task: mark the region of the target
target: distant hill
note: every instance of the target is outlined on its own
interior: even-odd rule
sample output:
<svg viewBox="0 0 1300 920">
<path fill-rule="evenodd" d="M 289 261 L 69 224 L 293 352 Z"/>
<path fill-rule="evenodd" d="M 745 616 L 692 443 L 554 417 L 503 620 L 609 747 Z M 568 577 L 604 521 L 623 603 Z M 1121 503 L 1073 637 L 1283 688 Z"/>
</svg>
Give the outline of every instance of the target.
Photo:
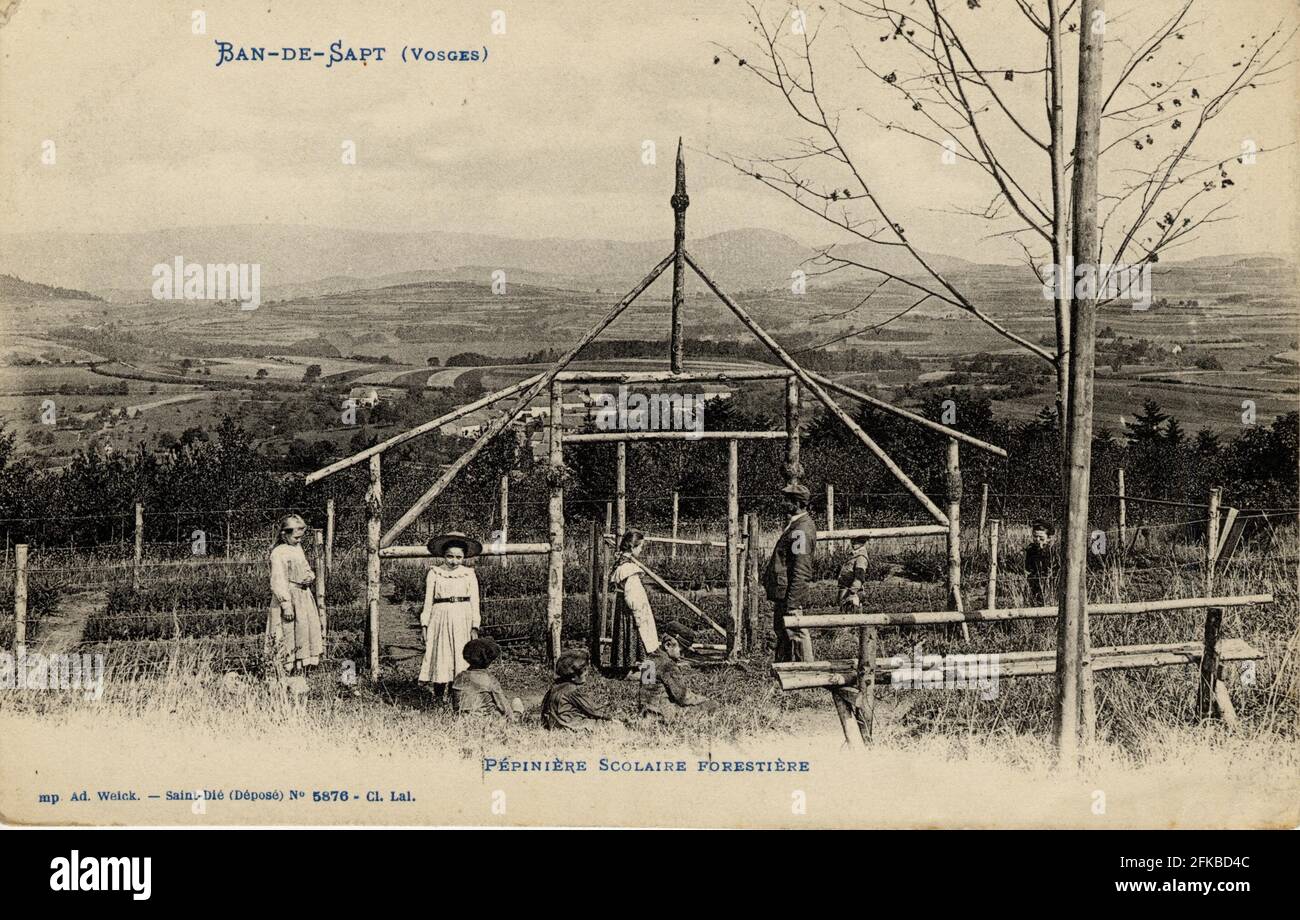
<svg viewBox="0 0 1300 920">
<path fill-rule="evenodd" d="M 0 268 L 102 293 L 114 301 L 131 301 L 149 298 L 153 266 L 181 256 L 189 263 L 260 263 L 263 300 L 310 296 L 430 281 L 469 281 L 489 284 L 492 271 L 505 270 L 508 280 L 560 289 L 611 292 L 629 289 L 672 248 L 670 240 L 632 242 L 605 240 L 527 239 L 447 232 L 383 232 L 307 227 L 238 225 L 118 234 L 0 234 Z M 783 233 L 752 228 L 729 231 L 690 240 L 690 249 L 718 282 L 733 291 L 760 290 L 789 286 L 794 270 L 816 271 L 806 263 L 817 251 Z M 850 259 L 872 259 L 894 273 L 916 274 L 896 249 L 875 246 L 869 257 L 861 245 L 836 249 Z M 944 270 L 973 265 L 957 258 L 931 256 Z M 839 275 L 809 279 L 812 286 L 839 284 Z"/>
<path fill-rule="evenodd" d="M 25 281 L 14 275 L 0 273 L 0 300 L 11 302 L 24 302 L 50 300 L 82 300 L 102 303 L 102 298 L 86 291 L 53 286 Z"/>
</svg>

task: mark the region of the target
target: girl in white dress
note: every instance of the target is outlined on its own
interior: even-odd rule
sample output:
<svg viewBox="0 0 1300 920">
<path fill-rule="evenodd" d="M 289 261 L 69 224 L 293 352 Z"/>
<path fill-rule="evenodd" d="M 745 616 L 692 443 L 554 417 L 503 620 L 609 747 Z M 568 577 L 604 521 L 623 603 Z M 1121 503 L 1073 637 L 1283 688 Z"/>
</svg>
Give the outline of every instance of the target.
<svg viewBox="0 0 1300 920">
<path fill-rule="evenodd" d="M 426 578 L 425 600 L 420 620 L 424 635 L 425 649 L 419 679 L 421 683 L 431 684 L 435 699 L 442 699 L 452 681 L 469 666 L 463 655 L 463 649 L 470 640 L 477 638 L 480 625 L 480 607 L 478 581 L 474 570 L 464 565 L 465 560 L 481 554 L 481 543 L 459 532 L 451 532 L 432 539 L 427 544 L 432 556 L 442 562 L 429 568 Z"/>
<path fill-rule="evenodd" d="M 304 519 L 297 515 L 288 515 L 280 521 L 280 542 L 272 549 L 270 557 L 270 585 L 274 603 L 268 614 L 267 632 L 274 651 L 280 663 L 292 676 L 318 664 L 323 653 L 322 625 L 313 594 L 315 575 L 307 560 L 301 544 L 307 528 Z"/>
</svg>

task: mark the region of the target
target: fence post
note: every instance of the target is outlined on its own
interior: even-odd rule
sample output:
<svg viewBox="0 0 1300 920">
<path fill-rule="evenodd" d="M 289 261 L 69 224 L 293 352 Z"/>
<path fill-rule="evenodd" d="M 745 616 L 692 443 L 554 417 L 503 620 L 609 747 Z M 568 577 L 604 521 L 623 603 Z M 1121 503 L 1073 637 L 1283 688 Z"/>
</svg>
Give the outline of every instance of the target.
<svg viewBox="0 0 1300 920">
<path fill-rule="evenodd" d="M 335 531 L 335 502 L 333 498 L 328 498 L 326 505 L 326 526 L 324 538 L 324 554 L 325 566 L 328 576 L 333 574 L 334 543 Z"/>
<path fill-rule="evenodd" d="M 144 539 L 143 508 L 142 503 L 137 502 L 134 507 L 135 515 L 134 548 L 132 578 L 132 591 L 137 591 L 139 587 L 140 571 L 142 563 Z"/>
<path fill-rule="evenodd" d="M 965 610 L 962 595 L 960 514 L 962 493 L 962 485 L 959 461 L 959 444 L 955 438 L 949 438 L 946 451 L 947 515 L 949 519 L 947 543 L 948 567 L 948 610 L 961 611 Z M 961 622 L 962 640 L 969 642 L 969 631 L 966 622 Z"/>
<path fill-rule="evenodd" d="M 740 622 L 741 616 L 739 590 L 738 554 L 739 532 L 738 465 L 738 441 L 734 438 L 728 440 L 726 552 L 727 560 L 727 592 L 728 608 L 731 621 L 728 642 L 728 657 L 733 660 L 738 656 L 740 649 Z"/>
<path fill-rule="evenodd" d="M 835 529 L 835 517 L 834 486 L 828 482 L 825 487 L 825 529 L 829 531 Z"/>
<path fill-rule="evenodd" d="M 28 587 L 27 578 L 28 544 L 16 544 L 14 548 L 15 558 L 14 608 L 15 619 L 14 650 L 16 654 L 26 644 L 26 630 Z"/>
<path fill-rule="evenodd" d="M 601 594 L 601 582 L 603 578 L 601 563 L 601 545 L 603 539 L 597 519 L 593 517 L 590 523 L 590 541 L 589 552 L 590 574 L 589 599 L 589 651 L 593 665 L 598 669 L 603 665 L 601 640 L 603 633 Z"/>
<path fill-rule="evenodd" d="M 315 561 L 315 600 L 321 622 L 322 646 L 325 651 L 325 657 L 328 657 L 327 632 L 326 588 L 327 568 L 325 561 L 324 536 L 320 530 L 314 530 Z"/>
<path fill-rule="evenodd" d="M 671 528 L 671 536 L 674 541 L 678 539 L 679 516 L 679 492 L 675 488 L 672 493 Z M 678 549 L 676 542 L 671 544 L 670 553 L 670 558 L 676 559 L 677 555 Z"/>
<path fill-rule="evenodd" d="M 1127 536 L 1127 509 L 1125 479 L 1125 472 L 1123 468 L 1118 468 L 1117 474 L 1118 518 L 1118 524 L 1121 558 L 1127 550 L 1128 545 Z"/>
<path fill-rule="evenodd" d="M 547 652 L 550 663 L 554 665 L 560 653 L 562 637 L 564 554 L 564 493 L 562 476 L 564 471 L 562 440 L 562 386 L 553 380 L 550 390 L 550 437 L 548 463 L 550 490 L 548 505 L 549 533 L 547 623 Z M 624 445 L 621 441 L 618 446 L 623 449 Z"/>
<path fill-rule="evenodd" d="M 1000 519 L 994 519 L 989 522 L 989 563 L 986 606 L 989 610 L 996 609 L 997 601 L 997 587 L 999 556 L 999 539 Z"/>
<path fill-rule="evenodd" d="M 1222 608 L 1208 608 L 1206 614 L 1197 701 L 1197 715 L 1200 720 L 1211 718 L 1215 715 L 1219 663 L 1217 648 L 1223 613 Z M 1213 596 L 1219 541 L 1219 514 L 1221 499 L 1221 488 L 1211 488 L 1208 503 L 1205 558 L 1205 596 Z"/>
<path fill-rule="evenodd" d="M 749 588 L 747 595 L 747 619 L 749 636 L 746 645 L 752 655 L 759 653 L 764 649 L 759 621 L 760 611 L 760 594 L 758 553 L 759 523 L 756 513 L 749 513 L 747 517 L 747 527 L 748 541 L 747 561 Z"/>
<path fill-rule="evenodd" d="M 976 534 L 977 542 L 982 539 L 985 531 L 987 519 L 988 498 L 989 490 L 987 482 L 984 482 L 981 488 L 981 498 L 979 511 L 977 535 Z"/>
<path fill-rule="evenodd" d="M 870 744 L 873 735 L 875 700 L 874 691 L 875 679 L 874 670 L 877 653 L 877 633 L 875 627 L 860 627 L 859 632 L 857 688 L 858 688 L 858 727 L 864 744 Z"/>
<path fill-rule="evenodd" d="M 617 530 L 615 534 L 616 544 L 621 539 L 627 528 L 627 441 L 618 441 L 616 448 L 616 519 Z"/>
<path fill-rule="evenodd" d="M 800 435 L 801 395 L 799 379 L 792 375 L 786 382 L 785 406 L 787 427 L 785 474 L 787 482 L 796 483 L 800 481 L 803 472 L 801 464 L 801 439 Z"/>
<path fill-rule="evenodd" d="M 500 538 L 502 544 L 508 543 L 509 511 L 509 474 L 502 474 L 499 484 L 498 505 Z M 498 563 L 501 568 L 509 568 L 509 556 L 503 553 L 498 558 Z"/>
<path fill-rule="evenodd" d="M 382 496 L 381 453 L 375 453 L 369 459 L 369 483 L 366 495 L 367 523 L 367 568 L 366 584 L 367 612 L 366 629 L 370 679 L 377 682 L 379 675 L 379 614 L 381 569 L 379 552 L 382 532 Z"/>
</svg>

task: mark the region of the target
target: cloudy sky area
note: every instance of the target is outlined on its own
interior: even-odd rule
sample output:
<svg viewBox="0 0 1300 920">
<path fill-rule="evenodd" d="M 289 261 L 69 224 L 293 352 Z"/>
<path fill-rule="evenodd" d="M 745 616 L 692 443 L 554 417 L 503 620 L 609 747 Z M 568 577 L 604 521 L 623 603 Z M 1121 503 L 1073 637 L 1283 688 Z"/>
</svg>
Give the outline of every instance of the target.
<svg viewBox="0 0 1300 920">
<path fill-rule="evenodd" d="M 829 227 L 705 153 L 777 154 L 806 133 L 777 96 L 717 47 L 728 46 L 757 60 L 745 2 L 380 2 L 353 4 L 271 0 L 209 4 L 206 35 L 191 34 L 190 13 L 200 2 L 22 0 L 0 33 L 0 208 L 6 230 L 121 232 L 180 226 L 259 223 L 476 232 L 523 237 L 649 239 L 669 236 L 673 149 L 680 133 L 689 149 L 692 236 L 749 226 L 779 230 L 811 244 L 836 238 Z M 850 57 L 851 41 L 881 70 L 902 66 L 901 42 L 879 41 L 885 31 L 830 3 L 806 5 L 820 32 L 816 47 L 819 83 L 866 175 L 921 248 L 987 261 L 1016 259 L 1019 250 L 989 238 L 989 224 L 948 212 L 952 207 L 981 208 L 992 194 L 987 179 L 970 166 L 943 166 L 937 149 L 871 122 L 863 110 L 888 118 L 913 116 Z M 1179 255 L 1295 249 L 1295 146 L 1234 171 L 1237 221 L 1212 228 Z M 1152 68 L 1155 80 L 1190 62 L 1210 88 L 1224 81 L 1242 41 L 1296 18 L 1291 0 L 1200 0 L 1197 25 Z M 1213 159 L 1235 156 L 1245 138 L 1265 148 L 1292 143 L 1296 135 L 1295 70 L 1278 85 L 1243 96 L 1207 131 L 1202 149 Z M 953 22 L 973 32 L 972 50 L 982 65 L 1033 68 L 1042 63 L 1035 37 L 1008 0 L 968 11 L 965 0 L 949 0 Z M 263 63 L 216 66 L 215 39 L 273 48 L 307 45 L 323 49 L 339 38 L 350 46 L 387 46 L 383 64 Z M 1117 70 L 1154 23 L 1179 3 L 1113 1 L 1108 63 Z M 404 63 L 396 57 L 403 43 L 450 49 L 489 47 L 488 63 Z M 992 133 L 1046 201 L 1047 160 L 1003 128 Z M 1039 78 L 1026 75 L 1001 87 L 1033 128 L 1044 130 Z M 1126 143 L 1109 163 L 1114 170 L 1142 165 Z M 357 143 L 357 165 L 340 163 L 343 140 Z M 57 165 L 40 165 L 41 143 L 56 143 Z M 490 34 L 493 10 L 506 12 L 506 35 Z M 657 143 L 657 166 L 640 162 L 645 140 Z M 761 7 L 771 22 L 783 17 L 787 4 L 770 2 Z"/>
</svg>

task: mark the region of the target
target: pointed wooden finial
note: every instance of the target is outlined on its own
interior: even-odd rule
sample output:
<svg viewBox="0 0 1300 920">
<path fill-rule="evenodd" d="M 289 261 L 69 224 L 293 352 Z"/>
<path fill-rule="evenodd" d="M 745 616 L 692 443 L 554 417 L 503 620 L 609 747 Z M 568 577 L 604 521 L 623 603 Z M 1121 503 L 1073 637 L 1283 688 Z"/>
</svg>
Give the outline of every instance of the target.
<svg viewBox="0 0 1300 920">
<path fill-rule="evenodd" d="M 689 205 L 689 198 L 686 192 L 684 156 L 682 140 L 679 136 L 679 144 L 677 149 L 676 164 L 675 190 L 670 202 L 674 212 L 683 213 Z"/>
</svg>

